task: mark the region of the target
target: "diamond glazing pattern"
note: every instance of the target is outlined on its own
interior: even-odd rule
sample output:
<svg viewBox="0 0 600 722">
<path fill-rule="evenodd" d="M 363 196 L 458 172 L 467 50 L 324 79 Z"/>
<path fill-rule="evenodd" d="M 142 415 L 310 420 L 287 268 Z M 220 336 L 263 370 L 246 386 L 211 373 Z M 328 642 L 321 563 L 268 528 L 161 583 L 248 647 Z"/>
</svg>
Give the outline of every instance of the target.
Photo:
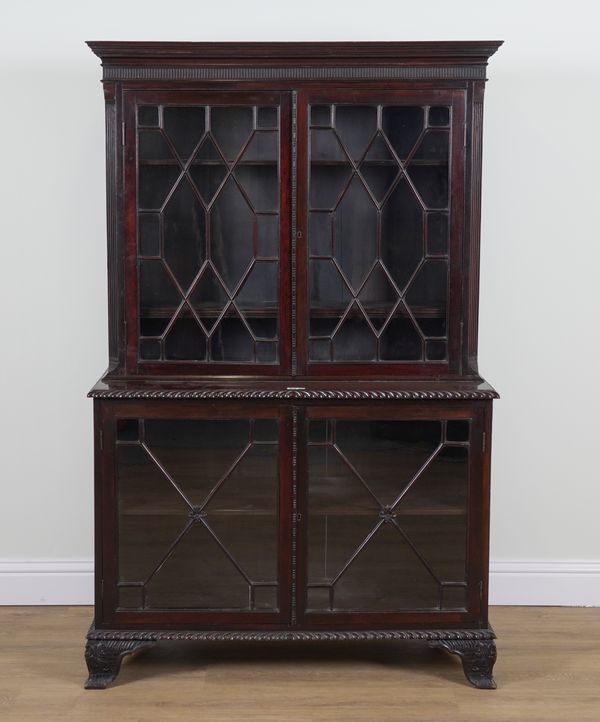
<svg viewBox="0 0 600 722">
<path fill-rule="evenodd" d="M 450 204 L 450 108 L 445 106 L 313 105 L 310 109 L 309 266 L 310 281 L 309 360 L 313 362 L 350 361 L 445 361 L 447 357 L 447 304 Z"/>
<path fill-rule="evenodd" d="M 279 233 L 279 111 L 278 107 L 240 106 L 164 106 L 138 106 L 138 268 L 140 329 L 139 358 L 145 361 L 190 361 L 275 364 L 278 360 Z"/>
</svg>

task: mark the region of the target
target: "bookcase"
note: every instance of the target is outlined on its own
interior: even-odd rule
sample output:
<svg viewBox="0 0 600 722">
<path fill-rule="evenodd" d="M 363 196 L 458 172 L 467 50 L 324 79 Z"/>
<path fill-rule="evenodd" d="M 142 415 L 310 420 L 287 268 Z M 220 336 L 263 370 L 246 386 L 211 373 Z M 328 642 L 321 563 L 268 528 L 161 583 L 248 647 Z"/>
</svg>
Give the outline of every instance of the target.
<svg viewBox="0 0 600 722">
<path fill-rule="evenodd" d="M 96 517 L 96 616 L 87 638 L 88 688 L 103 688 L 116 678 L 123 657 L 166 640 L 394 640 L 417 639 L 460 656 L 467 679 L 479 688 L 494 688 L 495 637 L 487 611 L 490 460 L 493 388 L 478 375 L 477 348 L 483 90 L 488 59 L 500 42 L 373 43 L 88 43 L 102 61 L 106 114 L 107 220 L 109 291 L 109 367 L 94 389 Z"/>
</svg>

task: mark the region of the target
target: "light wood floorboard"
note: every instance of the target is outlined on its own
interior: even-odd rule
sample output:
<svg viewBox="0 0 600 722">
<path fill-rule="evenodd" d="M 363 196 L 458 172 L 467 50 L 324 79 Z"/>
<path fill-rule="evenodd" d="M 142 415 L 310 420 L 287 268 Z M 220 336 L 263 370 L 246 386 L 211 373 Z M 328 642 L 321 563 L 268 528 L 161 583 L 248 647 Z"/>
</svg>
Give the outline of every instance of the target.
<svg viewBox="0 0 600 722">
<path fill-rule="evenodd" d="M 0 607 L 0 721 L 5 722 L 161 722 L 171 721 L 242 722 L 339 722 L 531 722 L 600 722 L 600 609 L 495 607 L 491 611 L 491 621 L 498 634 L 497 691 L 474 690 L 463 677 L 460 661 L 447 653 L 411 643 L 378 643 L 353 644 L 283 643 L 262 645 L 251 643 L 200 643 L 164 644 L 125 661 L 115 685 L 105 691 L 83 691 L 86 674 L 82 643 L 93 612 L 87 607 Z"/>
</svg>

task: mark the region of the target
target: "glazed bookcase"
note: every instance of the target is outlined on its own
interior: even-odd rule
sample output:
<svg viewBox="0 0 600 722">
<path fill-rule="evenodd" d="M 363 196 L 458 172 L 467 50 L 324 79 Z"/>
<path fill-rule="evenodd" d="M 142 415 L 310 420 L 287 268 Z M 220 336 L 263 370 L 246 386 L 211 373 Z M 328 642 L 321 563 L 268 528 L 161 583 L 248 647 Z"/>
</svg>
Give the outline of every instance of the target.
<svg viewBox="0 0 600 722">
<path fill-rule="evenodd" d="M 165 640 L 420 640 L 459 655 L 468 680 L 480 688 L 494 688 L 495 635 L 488 622 L 488 542 L 492 401 L 498 395 L 477 373 L 477 343 L 483 95 L 488 61 L 499 42 L 383 43 L 88 43 L 102 61 L 106 114 L 107 215 L 109 296 L 109 368 L 89 394 L 94 398 L 96 502 L 96 616 L 87 638 L 88 688 L 104 688 L 116 678 L 123 657 Z"/>
</svg>

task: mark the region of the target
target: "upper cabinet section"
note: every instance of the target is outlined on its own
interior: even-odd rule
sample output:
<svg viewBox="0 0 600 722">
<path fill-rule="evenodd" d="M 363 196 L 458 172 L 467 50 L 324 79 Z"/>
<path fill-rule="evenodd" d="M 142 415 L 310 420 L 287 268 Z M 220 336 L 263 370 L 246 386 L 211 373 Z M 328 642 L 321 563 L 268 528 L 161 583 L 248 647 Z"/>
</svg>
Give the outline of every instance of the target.
<svg viewBox="0 0 600 722">
<path fill-rule="evenodd" d="M 482 106 L 487 61 L 500 42 L 441 43 L 88 43 L 102 60 L 107 124 L 110 376 L 330 376 L 365 377 L 470 375 L 477 373 L 477 330 Z"/>
</svg>

